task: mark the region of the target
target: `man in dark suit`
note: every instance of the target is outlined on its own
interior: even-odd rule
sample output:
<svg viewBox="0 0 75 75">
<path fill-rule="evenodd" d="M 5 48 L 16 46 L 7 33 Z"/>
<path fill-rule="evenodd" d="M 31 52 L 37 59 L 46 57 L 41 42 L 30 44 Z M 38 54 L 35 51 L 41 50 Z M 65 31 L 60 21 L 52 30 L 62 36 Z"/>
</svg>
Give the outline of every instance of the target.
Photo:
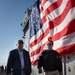
<svg viewBox="0 0 75 75">
<path fill-rule="evenodd" d="M 9 75 L 30 75 L 31 73 L 31 64 L 29 54 L 29 52 L 24 49 L 23 48 L 24 42 L 22 40 L 18 40 L 18 48 L 11 51 L 10 52 L 7 63 L 7 69 L 6 74 Z"/>
</svg>

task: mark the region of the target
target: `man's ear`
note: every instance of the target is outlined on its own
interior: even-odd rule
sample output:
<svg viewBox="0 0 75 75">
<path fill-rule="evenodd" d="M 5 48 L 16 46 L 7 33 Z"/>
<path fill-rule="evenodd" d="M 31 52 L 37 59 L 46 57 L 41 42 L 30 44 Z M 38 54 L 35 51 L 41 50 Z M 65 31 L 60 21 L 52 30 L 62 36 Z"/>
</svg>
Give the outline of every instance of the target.
<svg viewBox="0 0 75 75">
<path fill-rule="evenodd" d="M 17 47 L 20 45 L 16 44 Z"/>
</svg>

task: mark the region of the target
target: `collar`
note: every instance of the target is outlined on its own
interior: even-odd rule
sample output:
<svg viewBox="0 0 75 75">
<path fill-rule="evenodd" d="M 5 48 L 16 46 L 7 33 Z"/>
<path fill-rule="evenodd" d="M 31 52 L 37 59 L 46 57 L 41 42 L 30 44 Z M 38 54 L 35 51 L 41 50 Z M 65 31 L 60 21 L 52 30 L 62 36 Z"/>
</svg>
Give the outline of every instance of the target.
<svg viewBox="0 0 75 75">
<path fill-rule="evenodd" d="M 19 49 L 19 48 L 17 49 L 19 52 L 23 52 L 24 51 Z"/>
</svg>

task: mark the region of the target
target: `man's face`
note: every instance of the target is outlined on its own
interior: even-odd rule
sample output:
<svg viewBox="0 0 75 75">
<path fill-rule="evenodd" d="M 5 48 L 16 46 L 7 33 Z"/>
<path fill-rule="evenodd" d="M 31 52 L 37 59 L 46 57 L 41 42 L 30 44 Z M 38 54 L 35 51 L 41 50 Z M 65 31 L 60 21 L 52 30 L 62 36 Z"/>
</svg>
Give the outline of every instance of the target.
<svg viewBox="0 0 75 75">
<path fill-rule="evenodd" d="M 48 41 L 47 45 L 49 50 L 52 50 L 53 45 L 52 41 Z"/>
<path fill-rule="evenodd" d="M 24 44 L 23 43 L 19 43 L 18 46 L 19 49 L 22 50 L 23 50 L 23 46 Z"/>
</svg>

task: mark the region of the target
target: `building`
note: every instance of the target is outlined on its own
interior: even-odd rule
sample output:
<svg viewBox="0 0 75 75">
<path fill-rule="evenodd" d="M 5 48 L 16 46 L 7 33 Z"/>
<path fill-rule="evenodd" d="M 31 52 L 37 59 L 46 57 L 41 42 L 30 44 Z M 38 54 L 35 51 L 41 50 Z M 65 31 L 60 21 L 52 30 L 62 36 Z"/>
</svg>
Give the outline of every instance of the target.
<svg viewBox="0 0 75 75">
<path fill-rule="evenodd" d="M 71 54 L 66 54 L 62 56 L 62 60 L 63 70 L 63 75 L 74 75 L 75 73 L 75 54 L 73 53 L 69 53 Z M 28 9 L 25 14 L 25 15 L 22 25 L 24 34 L 23 38 L 26 39 L 27 36 L 27 38 L 28 42 L 27 40 L 28 44 L 27 42 L 28 46 L 27 48 L 29 52 L 29 20 L 31 9 Z M 38 73 L 37 66 L 32 66 L 32 75 L 39 75 Z M 44 75 L 44 72 L 41 74 L 40 75 Z"/>
<path fill-rule="evenodd" d="M 22 23 L 21 24 L 23 32 L 23 37 L 21 37 L 25 40 L 26 44 L 26 48 L 29 52 L 29 46 L 28 48 L 29 44 L 29 18 L 31 11 L 31 9 L 27 9 L 27 12 L 26 10 L 25 15 Z"/>
</svg>

